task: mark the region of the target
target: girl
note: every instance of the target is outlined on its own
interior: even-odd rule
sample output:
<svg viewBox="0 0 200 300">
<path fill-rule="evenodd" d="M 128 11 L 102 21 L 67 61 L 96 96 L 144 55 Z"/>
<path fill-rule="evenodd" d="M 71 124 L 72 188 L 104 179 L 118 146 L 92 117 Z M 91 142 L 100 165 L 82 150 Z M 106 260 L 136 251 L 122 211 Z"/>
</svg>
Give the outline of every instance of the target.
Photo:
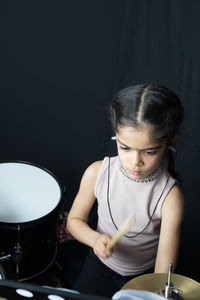
<svg viewBox="0 0 200 300">
<path fill-rule="evenodd" d="M 68 230 L 76 239 L 92 248 L 76 283 L 73 288 L 83 293 L 107 296 L 111 296 L 117 291 L 128 281 L 137 276 L 150 272 L 167 273 L 171 262 L 174 269 L 177 261 L 180 238 L 180 231 L 183 214 L 183 198 L 174 169 L 173 147 L 176 140 L 179 127 L 183 117 L 183 108 L 178 97 L 165 87 L 157 85 L 136 85 L 124 89 L 118 93 L 111 108 L 112 122 L 116 137 L 118 156 L 109 158 L 105 157 L 103 161 L 98 161 L 89 166 L 83 176 L 78 194 L 75 199 L 68 217 Z M 128 233 L 121 238 L 114 250 L 108 250 L 107 245 L 112 237 L 120 226 L 132 213 L 134 217 L 134 223 Z M 96 231 L 87 225 L 87 218 L 96 198 L 98 203 L 98 222 Z M 164 156 L 168 161 L 168 170 L 163 165 Z"/>
</svg>

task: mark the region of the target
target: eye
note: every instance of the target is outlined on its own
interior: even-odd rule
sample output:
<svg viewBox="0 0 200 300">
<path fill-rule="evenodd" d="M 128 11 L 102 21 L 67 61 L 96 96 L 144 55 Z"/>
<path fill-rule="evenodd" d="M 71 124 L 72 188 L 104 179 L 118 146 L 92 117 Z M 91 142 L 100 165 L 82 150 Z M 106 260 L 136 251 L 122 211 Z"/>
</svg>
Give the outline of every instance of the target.
<svg viewBox="0 0 200 300">
<path fill-rule="evenodd" d="M 118 147 L 121 149 L 119 150 L 127 151 L 131 149 L 128 147 L 122 146 Z"/>
<path fill-rule="evenodd" d="M 150 150 L 146 149 L 148 150 L 144 150 L 144 153 L 148 155 L 153 155 L 157 154 L 158 150 Z"/>
</svg>

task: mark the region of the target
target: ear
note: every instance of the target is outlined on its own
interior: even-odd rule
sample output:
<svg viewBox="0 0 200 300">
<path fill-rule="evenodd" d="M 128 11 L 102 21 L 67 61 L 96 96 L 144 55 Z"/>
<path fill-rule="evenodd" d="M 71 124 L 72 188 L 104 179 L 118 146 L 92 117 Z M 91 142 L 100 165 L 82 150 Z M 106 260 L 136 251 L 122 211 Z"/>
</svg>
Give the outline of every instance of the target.
<svg viewBox="0 0 200 300">
<path fill-rule="evenodd" d="M 166 151 L 170 150 L 169 149 L 175 154 L 176 153 L 176 149 L 174 145 L 175 145 L 176 142 L 178 137 L 176 136 L 174 136 L 168 143 L 168 145 Z"/>
<path fill-rule="evenodd" d="M 178 136 L 177 135 L 173 137 L 168 143 L 169 148 L 171 146 L 172 146 L 177 142 Z"/>
</svg>

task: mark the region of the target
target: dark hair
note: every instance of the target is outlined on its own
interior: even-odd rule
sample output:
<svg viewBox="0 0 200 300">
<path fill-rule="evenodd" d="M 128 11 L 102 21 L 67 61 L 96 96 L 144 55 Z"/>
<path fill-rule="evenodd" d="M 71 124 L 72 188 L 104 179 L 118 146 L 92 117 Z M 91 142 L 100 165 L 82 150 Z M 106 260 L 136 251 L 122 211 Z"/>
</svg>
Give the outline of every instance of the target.
<svg viewBox="0 0 200 300">
<path fill-rule="evenodd" d="M 161 140 L 167 140 L 169 145 L 173 140 L 179 131 L 179 127 L 183 119 L 184 110 L 180 100 L 177 95 L 164 86 L 158 85 L 143 85 L 142 84 L 128 87 L 122 90 L 115 96 L 114 101 L 111 107 L 111 115 L 113 128 L 116 133 L 120 127 L 128 126 L 135 127 L 139 127 L 143 124 L 147 124 L 151 126 L 154 138 Z M 170 147 L 166 156 L 168 160 L 168 171 L 175 177 L 173 152 Z"/>
</svg>

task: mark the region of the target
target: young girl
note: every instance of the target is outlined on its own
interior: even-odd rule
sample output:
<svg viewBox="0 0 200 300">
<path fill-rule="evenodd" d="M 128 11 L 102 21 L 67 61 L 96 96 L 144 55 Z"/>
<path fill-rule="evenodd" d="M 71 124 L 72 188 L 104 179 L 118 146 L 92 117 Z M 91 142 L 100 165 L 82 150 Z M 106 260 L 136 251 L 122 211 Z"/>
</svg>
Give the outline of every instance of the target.
<svg viewBox="0 0 200 300">
<path fill-rule="evenodd" d="M 183 214 L 183 198 L 174 169 L 174 145 L 176 141 L 180 123 L 183 117 L 183 108 L 178 97 L 165 87 L 157 85 L 136 85 L 124 89 L 117 94 L 111 108 L 112 122 L 116 137 L 118 156 L 109 158 L 105 157 L 103 161 L 98 161 L 90 165 L 85 172 L 81 182 L 79 191 L 75 199 L 68 218 L 68 230 L 76 239 L 92 248 L 73 288 L 83 293 L 107 296 L 111 296 L 127 282 L 137 276 L 150 272 L 168 273 L 170 263 L 175 267 L 177 261 L 180 238 L 180 231 Z M 121 238 L 114 249 L 110 250 L 106 247 L 118 228 L 132 213 L 134 217 L 134 223 L 127 234 Z M 98 203 L 98 220 L 97 229 L 93 230 L 87 223 L 88 215 L 96 198 Z M 168 161 L 168 171 L 163 165 L 164 156 Z"/>
</svg>

